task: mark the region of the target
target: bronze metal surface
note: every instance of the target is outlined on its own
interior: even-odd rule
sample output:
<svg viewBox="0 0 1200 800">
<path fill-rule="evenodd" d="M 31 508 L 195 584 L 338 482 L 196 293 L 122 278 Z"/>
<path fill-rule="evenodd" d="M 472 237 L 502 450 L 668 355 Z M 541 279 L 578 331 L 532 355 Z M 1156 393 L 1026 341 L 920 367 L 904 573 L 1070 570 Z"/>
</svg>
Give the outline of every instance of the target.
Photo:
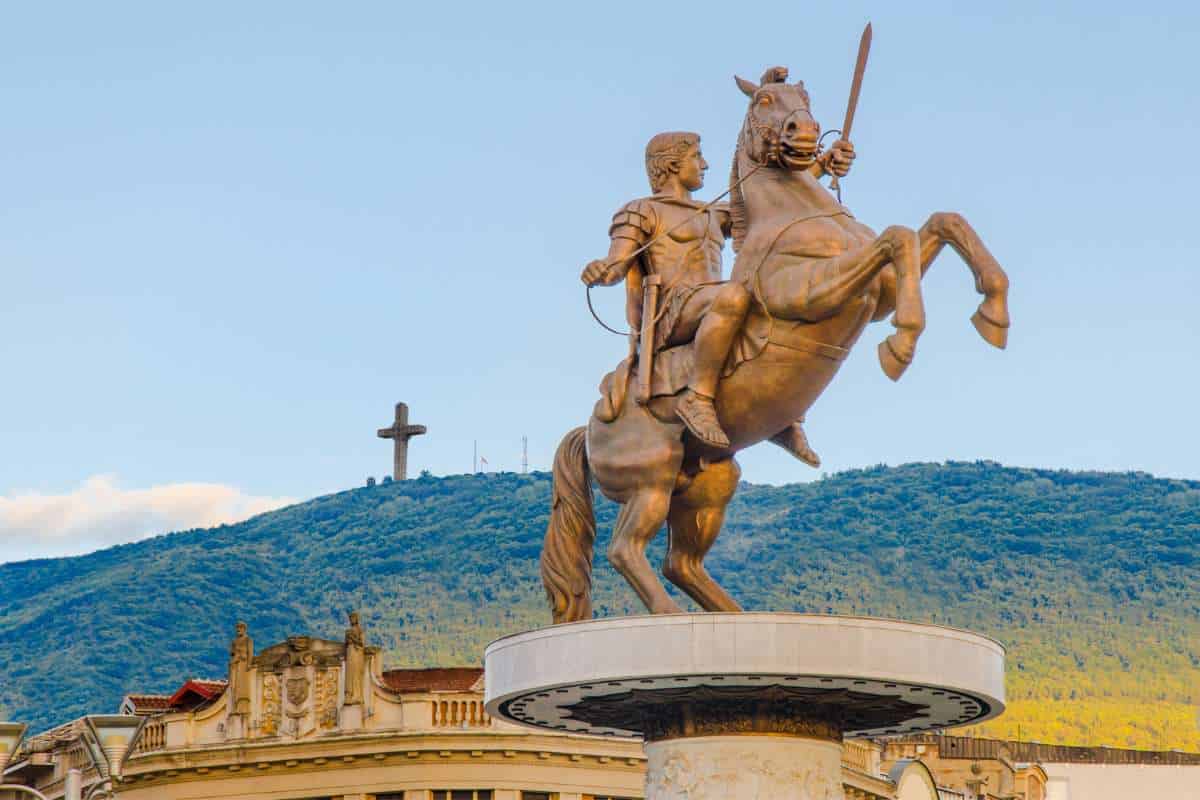
<svg viewBox="0 0 1200 800">
<path fill-rule="evenodd" d="M 843 124 L 840 135 L 842 140 L 849 141 L 854 118 L 860 95 L 862 83 L 869 54 L 872 37 L 872 27 L 868 21 L 861 36 L 852 83 Z M 835 171 L 831 180 L 830 189 L 837 193 L 839 203 L 841 199 L 839 177 Z"/>
<path fill-rule="evenodd" d="M 870 49 L 872 37 L 872 27 L 868 22 L 861 36 L 853 78 L 841 135 L 848 140 L 850 136 Z"/>
<path fill-rule="evenodd" d="M 855 156 L 851 142 L 840 139 L 828 153 L 819 153 L 820 132 L 802 82 L 787 83 L 787 69 L 773 66 L 758 83 L 736 77 L 737 86 L 749 100 L 734 154 L 726 204 L 700 203 L 691 194 L 702 187 L 706 164 L 697 134 L 675 132 L 654 136 L 645 152 L 652 194 L 624 205 L 612 219 L 608 256 L 588 263 L 581 276 L 588 286 L 626 283 L 630 330 L 644 327 L 643 283 L 649 275 L 660 279 L 653 316 L 654 331 L 637 338 L 635 351 L 601 382 L 601 398 L 589 423 L 568 433 L 555 456 L 553 502 L 542 555 L 542 575 L 555 623 L 590 619 L 592 554 L 596 531 L 590 481 L 620 507 L 607 555 L 652 614 L 681 611 L 646 558 L 646 547 L 666 524 L 670 540 L 661 573 L 707 611 L 740 611 L 740 606 L 706 571 L 702 562 L 718 535 L 740 475 L 735 453 L 758 442 L 772 441 L 808 463 L 820 463 L 799 426 L 870 322 L 890 319 L 895 330 L 876 347 L 880 365 L 889 379 L 898 380 L 912 361 L 926 321 L 920 280 L 946 244 L 965 260 L 982 300 L 970 320 L 985 342 L 1003 349 L 1009 328 L 1008 277 L 969 222 L 953 211 L 934 213 L 917 229 L 894 224 L 878 232 L 858 221 L 817 179 L 825 174 L 846 175 Z M 660 387 L 651 369 L 638 370 L 654 382 L 647 403 L 644 385 L 629 386 L 638 359 L 643 356 L 678 368 Z M 863 36 L 846 125 L 850 127 L 871 37 L 870 25 Z M 720 256 L 725 236 L 732 239 L 737 257 L 730 280 L 725 280 Z"/>
</svg>

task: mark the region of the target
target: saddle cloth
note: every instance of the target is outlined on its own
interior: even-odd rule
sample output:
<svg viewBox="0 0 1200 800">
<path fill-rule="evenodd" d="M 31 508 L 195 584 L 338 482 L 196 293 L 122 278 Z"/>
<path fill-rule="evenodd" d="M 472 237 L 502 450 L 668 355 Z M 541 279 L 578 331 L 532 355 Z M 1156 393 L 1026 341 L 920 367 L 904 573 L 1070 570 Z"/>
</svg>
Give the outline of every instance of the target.
<svg viewBox="0 0 1200 800">
<path fill-rule="evenodd" d="M 800 321 L 772 320 L 756 309 L 752 311 L 735 340 L 722 373 L 722 377 L 728 377 L 744 363 L 758 357 L 769 343 L 839 361 L 844 359 L 849 350 L 836 346 L 822 343 L 807 337 L 802 333 L 810 324 Z M 651 397 L 674 396 L 687 387 L 691 379 L 694 362 L 694 343 L 688 343 L 658 351 L 654 356 L 651 383 Z M 625 401 L 631 375 L 636 364 L 636 357 L 631 356 L 625 359 L 611 372 L 603 378 L 599 388 L 601 396 L 594 409 L 594 416 L 601 422 L 613 422 L 619 415 Z"/>
</svg>

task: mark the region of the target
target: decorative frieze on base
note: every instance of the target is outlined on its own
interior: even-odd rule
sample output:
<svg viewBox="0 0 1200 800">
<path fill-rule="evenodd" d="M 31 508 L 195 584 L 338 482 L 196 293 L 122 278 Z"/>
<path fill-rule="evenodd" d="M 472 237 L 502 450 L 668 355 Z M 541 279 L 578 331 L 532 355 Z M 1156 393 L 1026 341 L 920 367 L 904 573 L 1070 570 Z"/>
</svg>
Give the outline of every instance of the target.
<svg viewBox="0 0 1200 800">
<path fill-rule="evenodd" d="M 841 745 L 830 741 L 784 736 L 754 736 L 737 735 L 671 739 L 646 743 L 645 749 L 648 760 L 646 800 L 844 800 L 841 777 Z"/>
<path fill-rule="evenodd" d="M 876 695 L 839 689 L 823 689 L 773 684 L 765 685 L 761 679 L 751 685 L 698 685 L 640 689 L 587 698 L 566 708 L 572 718 L 596 727 L 615 728 L 629 727 L 631 718 L 647 740 L 703 736 L 769 733 L 841 741 L 844 729 L 868 725 L 887 727 L 923 713 L 926 707 L 892 695 Z"/>
</svg>

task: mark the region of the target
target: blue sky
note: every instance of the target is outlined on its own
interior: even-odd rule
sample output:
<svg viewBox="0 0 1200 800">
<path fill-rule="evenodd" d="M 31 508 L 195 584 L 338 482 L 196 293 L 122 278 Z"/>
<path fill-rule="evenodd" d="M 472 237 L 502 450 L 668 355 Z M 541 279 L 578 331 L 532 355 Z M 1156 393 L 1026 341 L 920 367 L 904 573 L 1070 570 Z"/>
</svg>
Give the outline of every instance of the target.
<svg viewBox="0 0 1200 800">
<path fill-rule="evenodd" d="M 390 445 L 374 437 L 401 398 L 431 433 L 414 441 L 409 465 L 442 474 L 469 470 L 473 440 L 495 468 L 519 469 L 521 436 L 529 436 L 531 466 L 545 469 L 563 432 L 587 419 L 601 375 L 621 357 L 625 342 L 599 330 L 586 311 L 579 269 L 604 251 L 611 212 L 646 189 L 640 151 L 651 134 L 674 128 L 700 131 L 712 170 L 703 197 L 721 191 L 745 102 L 730 78 L 782 63 L 806 83 L 823 126 L 840 124 L 861 25 L 871 18 L 876 34 L 853 137 L 860 156 L 844 185 L 846 202 L 868 225 L 919 224 L 936 209 L 964 212 L 1011 275 L 1014 325 L 1006 353 L 988 349 L 967 322 L 977 300 L 965 265 L 947 251 L 924 281 L 929 324 L 913 368 L 894 386 L 878 370 L 873 345 L 891 329 L 874 325 L 809 417 L 808 430 L 829 471 L 877 463 L 984 458 L 1017 465 L 1118 470 L 1200 479 L 1195 413 L 1200 342 L 1197 225 L 1200 15 L 1193 4 L 794 4 L 743 12 L 719 3 L 612 4 L 9 4 L 0 14 L 0 376 L 0 534 L 36 536 L 55 525 L 87 540 L 96 479 L 110 488 L 115 509 L 139 491 L 184 484 L 234 492 L 237 509 L 345 488 L 390 469 Z M 762 482 L 806 481 L 818 474 L 767 445 L 741 457 L 746 478 Z M 620 290 L 600 291 L 602 312 L 620 320 Z M 115 529 L 180 525 L 195 518 L 166 515 Z M 0 559 L 41 552 L 31 543 L 0 544 Z M 17 519 L 32 498 L 59 516 Z"/>
</svg>

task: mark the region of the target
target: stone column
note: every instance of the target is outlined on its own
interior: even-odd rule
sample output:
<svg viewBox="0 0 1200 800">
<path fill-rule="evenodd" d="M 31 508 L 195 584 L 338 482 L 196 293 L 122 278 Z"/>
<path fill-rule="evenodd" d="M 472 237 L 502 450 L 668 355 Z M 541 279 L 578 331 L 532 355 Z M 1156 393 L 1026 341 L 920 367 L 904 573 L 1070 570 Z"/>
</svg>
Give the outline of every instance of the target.
<svg viewBox="0 0 1200 800">
<path fill-rule="evenodd" d="M 657 707 L 645 731 L 647 764 L 646 800 L 730 800 L 746 798 L 770 798 L 774 800 L 844 800 L 841 777 L 842 733 L 837 723 L 804 712 L 803 706 L 758 688 L 738 690 L 721 697 L 699 689 L 681 703 Z"/>
</svg>

